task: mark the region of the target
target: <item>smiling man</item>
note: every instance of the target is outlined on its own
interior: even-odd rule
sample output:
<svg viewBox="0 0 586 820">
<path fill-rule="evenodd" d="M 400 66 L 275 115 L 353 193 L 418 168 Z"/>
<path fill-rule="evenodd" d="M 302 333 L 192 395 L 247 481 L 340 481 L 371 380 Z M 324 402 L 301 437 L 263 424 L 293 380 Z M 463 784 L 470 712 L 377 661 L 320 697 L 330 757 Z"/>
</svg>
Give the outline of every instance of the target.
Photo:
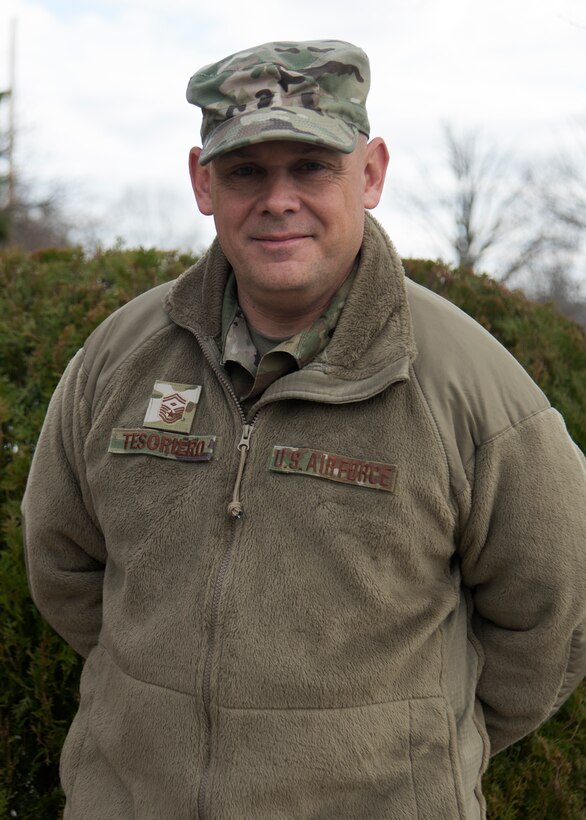
<svg viewBox="0 0 586 820">
<path fill-rule="evenodd" d="M 321 315 L 350 272 L 362 244 L 364 209 L 376 207 L 380 198 L 388 159 L 386 146 L 380 138 L 368 143 L 366 136 L 360 135 L 352 152 L 348 153 L 300 142 L 277 140 L 236 149 L 218 157 L 212 164 L 200 165 L 201 148 L 191 149 L 190 168 L 193 187 L 201 212 L 214 217 L 220 243 L 231 262 L 237 278 L 240 305 L 254 327 L 271 335 L 296 332 Z"/>
<path fill-rule="evenodd" d="M 203 109 L 202 144 L 189 154 L 191 180 L 199 209 L 216 220 L 217 238 L 203 258 L 176 281 L 150 291 L 122 308 L 96 330 L 69 366 L 53 398 L 35 456 L 24 504 L 27 564 L 33 597 L 49 621 L 85 658 L 79 709 L 63 750 L 61 770 L 69 820 L 228 818 L 363 818 L 473 820 L 486 816 L 480 781 L 490 756 L 537 727 L 558 707 L 584 674 L 586 486 L 583 459 L 571 442 L 561 419 L 521 367 L 490 335 L 448 302 L 405 280 L 400 260 L 382 227 L 366 211 L 378 205 L 389 157 L 382 138 L 370 139 L 365 103 L 370 80 L 367 55 L 347 42 L 327 41 L 263 44 L 206 67 L 190 78 L 188 99 Z"/>
</svg>

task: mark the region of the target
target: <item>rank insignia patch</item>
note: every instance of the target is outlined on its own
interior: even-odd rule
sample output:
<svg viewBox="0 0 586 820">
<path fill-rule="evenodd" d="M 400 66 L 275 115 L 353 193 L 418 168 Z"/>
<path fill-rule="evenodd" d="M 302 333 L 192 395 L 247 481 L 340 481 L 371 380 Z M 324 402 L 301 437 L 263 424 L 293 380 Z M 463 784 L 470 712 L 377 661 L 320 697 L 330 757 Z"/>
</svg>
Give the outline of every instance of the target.
<svg viewBox="0 0 586 820">
<path fill-rule="evenodd" d="M 268 469 L 276 472 L 301 475 L 306 475 L 352 485 L 368 489 L 380 490 L 392 493 L 395 488 L 397 469 L 396 465 L 358 459 L 306 448 L 298 448 L 278 445 L 273 447 Z"/>
<path fill-rule="evenodd" d="M 201 393 L 201 386 L 157 381 L 154 386 L 143 423 L 145 427 L 181 433 L 189 433 L 191 428 Z"/>
</svg>

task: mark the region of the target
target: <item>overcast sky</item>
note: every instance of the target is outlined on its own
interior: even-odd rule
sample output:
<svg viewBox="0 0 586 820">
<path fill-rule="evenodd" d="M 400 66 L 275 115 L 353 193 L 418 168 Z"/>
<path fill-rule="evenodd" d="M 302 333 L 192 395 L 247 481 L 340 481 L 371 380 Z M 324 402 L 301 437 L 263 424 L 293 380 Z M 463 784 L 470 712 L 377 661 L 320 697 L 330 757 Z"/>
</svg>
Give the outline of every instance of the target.
<svg viewBox="0 0 586 820">
<path fill-rule="evenodd" d="M 373 135 L 383 135 L 390 147 L 391 163 L 384 199 L 376 211 L 403 256 L 439 255 L 426 232 L 398 201 L 397 190 L 422 187 L 420 168 L 440 175 L 442 152 L 442 121 L 461 129 L 481 129 L 486 137 L 520 157 L 545 158 L 565 141 L 575 122 L 586 115 L 586 0 L 385 0 L 381 3 L 341 0 L 319 4 L 314 0 L 274 1 L 268 6 L 228 1 L 169 0 L 2 0 L 0 15 L 0 89 L 9 84 L 8 44 L 11 18 L 18 22 L 15 97 L 18 165 L 27 176 L 46 186 L 63 185 L 75 219 L 83 226 L 91 216 L 98 236 L 107 243 L 119 235 L 134 243 L 202 248 L 213 235 L 213 223 L 196 211 L 187 175 L 188 147 L 199 142 L 200 112 L 184 100 L 188 78 L 200 67 L 243 48 L 272 40 L 333 38 L 353 41 L 370 56 L 372 83 L 368 107 Z M 5 126 L 8 106 L 1 112 Z"/>
</svg>

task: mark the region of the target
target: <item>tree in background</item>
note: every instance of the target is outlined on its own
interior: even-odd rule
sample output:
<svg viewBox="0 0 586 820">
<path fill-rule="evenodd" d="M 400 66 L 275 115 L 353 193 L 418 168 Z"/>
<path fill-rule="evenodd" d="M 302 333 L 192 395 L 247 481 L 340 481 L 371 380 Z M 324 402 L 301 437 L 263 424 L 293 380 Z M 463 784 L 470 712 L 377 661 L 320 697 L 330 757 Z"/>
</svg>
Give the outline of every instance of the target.
<svg viewBox="0 0 586 820">
<path fill-rule="evenodd" d="M 44 195 L 35 194 L 33 187 L 22 179 L 17 177 L 14 182 L 14 192 L 12 202 L 3 208 L 0 214 L 5 226 L 4 238 L 0 242 L 0 246 L 17 246 L 28 252 L 50 247 L 66 247 L 72 244 L 70 237 L 73 226 L 65 214 L 64 205 L 64 192 L 56 187 Z"/>
<path fill-rule="evenodd" d="M 575 128 L 573 136 L 573 145 L 568 146 L 556 156 L 541 178 L 533 180 L 545 203 L 546 212 L 569 231 L 575 231 L 583 241 L 586 227 L 586 119 Z"/>
<path fill-rule="evenodd" d="M 561 312 L 586 325 L 586 297 L 577 274 L 586 237 L 586 179 L 581 162 L 586 156 L 586 139 L 581 142 L 583 157 L 565 152 L 538 167 L 521 164 L 482 137 L 478 131 L 458 134 L 447 124 L 444 129 L 446 172 L 442 185 L 432 175 L 425 173 L 427 192 L 423 195 L 409 194 L 402 197 L 436 240 L 443 256 L 458 268 L 473 271 L 490 270 L 503 283 L 515 283 L 540 301 L 553 301 Z"/>
<path fill-rule="evenodd" d="M 197 239 L 197 233 L 190 217 L 191 211 L 195 206 L 190 188 L 182 192 L 170 186 L 143 180 L 140 184 L 125 187 L 108 205 L 107 210 L 98 217 L 97 228 L 104 236 L 104 231 L 125 247 L 152 246 L 162 249 L 192 249 Z M 82 230 L 83 246 L 87 246 L 86 238 L 91 238 L 89 230 Z M 187 215 L 186 219 L 178 218 L 178 214 Z"/>
<path fill-rule="evenodd" d="M 39 186 L 26 179 L 25 174 L 16 168 L 14 158 L 15 129 L 11 120 L 8 127 L 0 127 L 0 247 L 18 246 L 25 250 L 33 251 L 46 247 L 64 247 L 71 244 L 70 237 L 73 227 L 71 221 L 66 217 L 64 205 L 65 201 L 64 189 L 56 185 L 50 185 L 46 193 L 39 193 Z M 0 91 L 0 112 L 4 111 L 7 103 L 11 102 L 12 90 Z"/>
<path fill-rule="evenodd" d="M 544 220 L 555 226 L 560 240 L 560 251 L 539 260 L 532 270 L 533 280 L 529 291 L 533 297 L 541 301 L 553 301 L 564 314 L 586 326 L 586 300 L 583 289 L 578 286 L 575 274 L 577 268 L 581 268 L 582 284 L 586 279 L 584 253 L 586 249 L 586 120 L 574 128 L 571 143 L 563 148 L 552 160 L 539 170 L 529 169 L 528 178 Z"/>
<path fill-rule="evenodd" d="M 10 199 L 10 178 L 11 174 L 10 163 L 10 137 L 7 131 L 0 130 L 0 243 L 2 243 L 7 239 L 9 231 L 9 223 L 6 208 Z M 0 111 L 2 111 L 5 104 L 10 95 L 11 91 L 0 91 Z"/>
</svg>

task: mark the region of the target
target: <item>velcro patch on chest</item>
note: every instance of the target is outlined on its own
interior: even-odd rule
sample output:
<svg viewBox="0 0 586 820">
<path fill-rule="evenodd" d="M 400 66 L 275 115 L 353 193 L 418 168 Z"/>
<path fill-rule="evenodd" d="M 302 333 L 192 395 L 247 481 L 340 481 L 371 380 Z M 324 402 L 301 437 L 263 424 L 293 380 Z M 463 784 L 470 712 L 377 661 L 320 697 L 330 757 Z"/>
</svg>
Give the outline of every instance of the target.
<svg viewBox="0 0 586 820">
<path fill-rule="evenodd" d="M 148 428 L 158 429 L 175 433 L 190 433 L 193 421 L 201 394 L 203 388 L 198 385 L 189 385 L 170 382 L 156 381 L 148 405 L 143 424 Z"/>
<path fill-rule="evenodd" d="M 393 493 L 395 489 L 397 470 L 396 465 L 359 459 L 307 448 L 298 448 L 280 445 L 274 445 L 269 462 L 269 470 L 282 473 L 312 476 L 368 489 L 380 490 Z"/>
<path fill-rule="evenodd" d="M 112 454 L 132 455 L 143 454 L 187 462 L 203 462 L 212 460 L 217 436 L 197 436 L 177 435 L 141 428 L 135 429 L 113 428 L 108 450 Z"/>
</svg>

